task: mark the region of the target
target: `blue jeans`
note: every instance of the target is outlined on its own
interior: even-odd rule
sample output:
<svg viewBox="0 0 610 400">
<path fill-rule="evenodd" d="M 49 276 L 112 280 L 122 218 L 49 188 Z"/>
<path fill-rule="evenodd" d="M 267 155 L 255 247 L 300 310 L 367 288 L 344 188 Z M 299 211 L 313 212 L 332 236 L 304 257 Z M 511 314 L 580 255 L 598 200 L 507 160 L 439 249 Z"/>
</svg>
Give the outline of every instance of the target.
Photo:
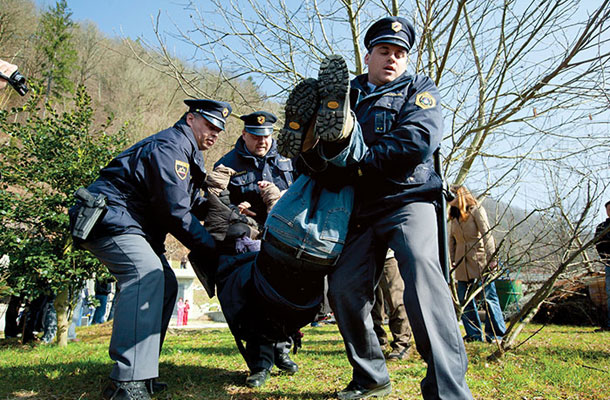
<svg viewBox="0 0 610 400">
<path fill-rule="evenodd" d="M 610 328 L 610 265 L 606 265 L 605 270 L 605 288 L 607 300 L 607 310 L 606 327 Z"/>
<path fill-rule="evenodd" d="M 494 282 L 490 282 L 485 285 L 484 294 L 487 317 L 485 325 L 485 334 L 488 341 L 495 339 L 502 339 L 506 331 L 506 328 L 498 298 Z M 483 332 L 475 299 L 473 299 L 466 305 L 461 319 L 465 328 L 467 340 L 483 341 Z M 468 289 L 473 282 L 458 281 L 457 291 L 460 303 L 464 301 Z M 480 285 L 480 280 L 477 284 Z"/>
<path fill-rule="evenodd" d="M 348 224 L 354 204 L 354 187 L 346 186 L 338 192 L 333 192 L 322 187 L 307 175 L 301 175 L 278 201 L 270 212 L 265 224 L 266 230 L 284 243 L 294 248 L 300 249 L 309 254 L 320 258 L 333 259 L 338 258 L 342 251 L 347 233 Z M 337 155 L 331 158 L 325 158 L 323 154 L 319 155 L 330 163 L 339 167 L 350 165 L 360 160 L 364 155 L 367 149 L 359 125 L 356 124 L 350 137 L 350 141 L 346 148 Z"/>
<path fill-rule="evenodd" d="M 77 293 L 78 299 L 77 304 L 73 310 L 73 314 L 71 323 L 68 329 L 68 339 L 73 340 L 77 337 L 75 327 L 80 326 L 80 322 L 82 317 L 82 310 L 83 298 L 82 289 Z"/>
<path fill-rule="evenodd" d="M 107 305 L 108 295 L 95 295 L 95 298 L 99 300 L 100 304 L 95 310 L 92 320 L 91 324 L 100 324 L 104 322 L 104 318 L 106 311 Z"/>
</svg>

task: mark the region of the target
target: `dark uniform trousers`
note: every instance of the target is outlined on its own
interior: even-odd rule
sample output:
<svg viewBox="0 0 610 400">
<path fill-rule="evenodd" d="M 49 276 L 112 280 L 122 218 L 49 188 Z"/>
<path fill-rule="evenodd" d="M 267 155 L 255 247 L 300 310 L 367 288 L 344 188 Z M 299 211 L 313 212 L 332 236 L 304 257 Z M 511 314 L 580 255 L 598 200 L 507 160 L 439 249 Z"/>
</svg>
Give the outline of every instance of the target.
<svg viewBox="0 0 610 400">
<path fill-rule="evenodd" d="M 178 287 L 177 280 L 173 271 L 164 255 L 157 255 L 143 236 L 130 234 L 107 236 L 84 243 L 82 246 L 93 253 L 109 270 L 115 277 L 120 290 L 114 313 L 113 328 L 109 351 L 110 357 L 115 363 L 109 378 L 119 381 L 136 381 L 158 377 L 158 359 L 175 304 Z"/>
<path fill-rule="evenodd" d="M 388 304 L 388 320 L 390 331 L 392 335 L 391 349 L 398 352 L 410 346 L 412 334 L 404 303 L 404 283 L 401 277 L 397 262 L 394 256 L 386 259 L 381 273 L 380 280 L 375 292 L 375 302 L 372 311 L 372 316 L 374 324 L 374 328 L 380 344 L 384 348 L 388 343 L 388 336 L 383 326 L 384 302 Z"/>
<path fill-rule="evenodd" d="M 449 290 L 440 269 L 439 262 L 435 206 L 431 203 L 415 202 L 386 213 L 372 222 L 350 228 L 344 249 L 336 269 L 329 277 L 329 300 L 345 343 L 348 358 L 353 368 L 353 381 L 369 389 L 387 383 L 389 379 L 384 357 L 373 327 L 371 312 L 374 300 L 376 269 L 383 265 L 388 246 L 393 249 L 405 284 L 404 302 L 414 335 L 417 349 L 428 366 L 427 373 L 421 384 L 422 395 L 426 399 L 472 399 L 464 378 L 467 367 L 467 359 Z"/>
</svg>

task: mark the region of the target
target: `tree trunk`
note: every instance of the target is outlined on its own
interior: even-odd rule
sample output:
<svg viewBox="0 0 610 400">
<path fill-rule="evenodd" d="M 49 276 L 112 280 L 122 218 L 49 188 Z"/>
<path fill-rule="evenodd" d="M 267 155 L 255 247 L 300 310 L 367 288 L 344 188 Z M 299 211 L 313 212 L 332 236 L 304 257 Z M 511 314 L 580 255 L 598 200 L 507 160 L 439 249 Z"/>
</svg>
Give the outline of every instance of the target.
<svg viewBox="0 0 610 400">
<path fill-rule="evenodd" d="M 65 288 L 58 294 L 55 300 L 54 304 L 57 314 L 57 329 L 56 342 L 60 347 L 67 346 L 68 340 L 69 316 L 69 289 Z"/>
</svg>

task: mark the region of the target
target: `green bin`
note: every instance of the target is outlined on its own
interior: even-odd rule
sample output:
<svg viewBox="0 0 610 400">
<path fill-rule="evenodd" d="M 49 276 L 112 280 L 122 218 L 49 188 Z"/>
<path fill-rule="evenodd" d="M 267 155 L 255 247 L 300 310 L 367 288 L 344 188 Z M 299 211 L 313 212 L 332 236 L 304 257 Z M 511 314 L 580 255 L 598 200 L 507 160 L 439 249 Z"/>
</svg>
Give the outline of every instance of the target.
<svg viewBox="0 0 610 400">
<path fill-rule="evenodd" d="M 496 279 L 495 283 L 496 289 L 500 304 L 501 308 L 503 311 L 510 305 L 519 301 L 523 296 L 523 284 L 521 280 Z"/>
</svg>

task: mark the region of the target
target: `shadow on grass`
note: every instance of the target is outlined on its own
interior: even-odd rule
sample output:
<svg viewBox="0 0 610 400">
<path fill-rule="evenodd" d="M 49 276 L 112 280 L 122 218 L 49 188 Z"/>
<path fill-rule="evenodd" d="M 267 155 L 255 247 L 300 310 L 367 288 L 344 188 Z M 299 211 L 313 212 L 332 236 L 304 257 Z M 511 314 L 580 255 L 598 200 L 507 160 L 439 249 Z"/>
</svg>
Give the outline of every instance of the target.
<svg viewBox="0 0 610 400">
<path fill-rule="evenodd" d="M 83 342 L 71 345 L 67 353 L 53 346 L 21 345 L 15 340 L 0 340 L 0 350 L 7 350 L 7 356 L 12 351 L 15 363 L 0 363 L 0 399 L 102 399 L 101 391 L 107 381 L 113 363 L 106 354 L 111 326 L 102 326 L 94 328 L 87 327 L 78 332 Z M 274 372 L 267 385 L 260 389 L 250 389 L 245 386 L 247 371 L 245 364 L 237 369 L 222 367 L 213 361 L 214 357 L 220 357 L 219 363 L 225 363 L 227 359 L 241 358 L 231 336 L 227 336 L 225 331 L 181 333 L 170 337 L 164 348 L 163 354 L 179 358 L 182 351 L 187 360 L 194 353 L 201 354 L 203 362 L 184 365 L 170 361 L 162 361 L 159 366 L 161 379 L 169 384 L 169 391 L 156 395 L 154 399 L 217 399 L 221 400 L 236 399 L 273 399 L 292 400 L 329 398 L 333 393 L 323 388 L 319 390 L 307 388 L 302 376 L 291 377 Z M 344 353 L 342 341 L 338 331 L 307 329 L 303 347 L 299 352 L 335 355 Z M 19 362 L 21 355 L 26 362 Z"/>
<path fill-rule="evenodd" d="M 101 391 L 107 381 L 107 375 L 110 369 L 109 363 L 83 361 L 65 363 L 42 363 L 35 368 L 29 366 L 0 368 L 3 383 L 0 392 L 0 398 L 53 399 L 102 399 Z M 207 399 L 302 399 L 306 398 L 317 399 L 327 398 L 329 394 L 319 393 L 291 393 L 287 390 L 275 390 L 268 392 L 247 388 L 244 383 L 246 376 L 245 371 L 234 371 L 198 366 L 177 366 L 162 362 L 160 366 L 162 378 L 170 385 L 168 391 L 155 396 L 156 399 L 190 399 L 194 398 Z M 270 378 L 270 382 L 279 377 L 275 374 Z"/>
</svg>

